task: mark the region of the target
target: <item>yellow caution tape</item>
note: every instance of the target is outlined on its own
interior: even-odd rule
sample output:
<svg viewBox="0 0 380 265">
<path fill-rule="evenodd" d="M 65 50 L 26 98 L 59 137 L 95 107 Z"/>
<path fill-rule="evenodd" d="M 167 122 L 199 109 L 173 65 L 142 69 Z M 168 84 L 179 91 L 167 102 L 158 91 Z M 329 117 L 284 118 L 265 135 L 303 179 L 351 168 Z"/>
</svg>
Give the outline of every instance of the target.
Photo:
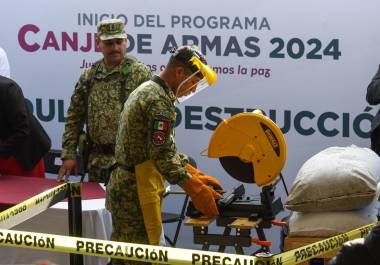
<svg viewBox="0 0 380 265">
<path fill-rule="evenodd" d="M 65 183 L 54 188 L 47 190 L 20 203 L 0 213 L 0 228 L 7 229 L 11 228 L 25 221 L 49 208 L 52 205 L 64 199 L 67 195 L 68 184 Z"/>
<path fill-rule="evenodd" d="M 107 257 L 130 260 L 166 264 L 180 264 L 225 265 L 293 265 L 325 254 L 332 251 L 340 249 L 344 242 L 361 237 L 365 237 L 369 232 L 377 223 L 374 223 L 343 234 L 342 234 L 320 241 L 286 252 L 266 258 L 242 255 L 230 254 L 215 252 L 166 247 L 118 242 L 56 235 L 18 231 L 0 229 L 0 246 L 5 246 L 36 249 L 68 253 Z"/>
<path fill-rule="evenodd" d="M 94 256 L 98 256 L 139 261 L 170 264 L 199 264 L 206 265 L 210 264 L 231 265 L 291 265 L 301 263 L 316 257 L 319 257 L 333 251 L 339 250 L 344 243 L 351 240 L 367 236 L 370 231 L 377 223 L 373 223 L 345 233 L 332 237 L 289 251 L 269 257 L 258 257 L 207 251 L 194 250 L 138 244 L 126 243 L 93 239 L 38 233 L 8 230 L 1 228 L 10 228 L 38 214 L 57 202 L 67 197 L 69 185 L 71 189 L 71 195 L 76 196 L 80 196 L 80 184 L 70 183 L 65 183 L 54 188 L 50 189 L 0 213 L 0 246 L 6 246 L 37 249 Z"/>
<path fill-rule="evenodd" d="M 341 234 L 313 243 L 306 245 L 302 247 L 275 255 L 269 258 L 258 258 L 259 260 L 254 264 L 261 265 L 273 264 L 290 265 L 297 264 L 318 257 L 325 255 L 327 253 L 334 251 L 339 250 L 345 242 L 355 239 L 360 238 L 366 237 L 374 226 L 378 224 L 377 222 L 370 224 L 348 232 Z"/>
<path fill-rule="evenodd" d="M 221 264 L 230 265 L 234 264 L 255 265 L 256 257 L 205 251 L 201 251 L 157 246 L 127 243 L 65 236 L 37 233 L 9 230 L 0 229 L 0 246 L 14 247 L 36 249 L 68 253 L 107 257 L 147 262 L 153 262 L 163 264 Z"/>
</svg>

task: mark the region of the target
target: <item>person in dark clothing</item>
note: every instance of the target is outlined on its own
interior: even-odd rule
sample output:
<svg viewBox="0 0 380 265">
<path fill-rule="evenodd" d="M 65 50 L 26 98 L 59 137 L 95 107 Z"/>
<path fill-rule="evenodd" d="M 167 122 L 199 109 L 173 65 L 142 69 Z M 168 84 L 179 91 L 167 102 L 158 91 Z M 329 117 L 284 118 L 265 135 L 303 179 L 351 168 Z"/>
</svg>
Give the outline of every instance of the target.
<svg viewBox="0 0 380 265">
<path fill-rule="evenodd" d="M 368 236 L 364 239 L 358 239 L 345 243 L 335 257 L 331 261 L 330 259 L 329 265 L 380 265 L 380 224 L 374 227 Z"/>
<path fill-rule="evenodd" d="M 40 177 L 45 177 L 43 162 L 41 159 L 48 151 L 51 145 L 50 139 L 38 121 L 28 109 L 21 89 L 16 82 L 3 76 L 0 76 L 0 174 L 29 176 Z"/>
<path fill-rule="evenodd" d="M 367 88 L 366 98 L 367 102 L 371 105 L 376 105 L 380 103 L 380 65 L 375 75 L 371 81 Z M 380 110 L 379 110 L 376 115 L 371 124 L 371 149 L 377 153 L 380 157 Z"/>
</svg>

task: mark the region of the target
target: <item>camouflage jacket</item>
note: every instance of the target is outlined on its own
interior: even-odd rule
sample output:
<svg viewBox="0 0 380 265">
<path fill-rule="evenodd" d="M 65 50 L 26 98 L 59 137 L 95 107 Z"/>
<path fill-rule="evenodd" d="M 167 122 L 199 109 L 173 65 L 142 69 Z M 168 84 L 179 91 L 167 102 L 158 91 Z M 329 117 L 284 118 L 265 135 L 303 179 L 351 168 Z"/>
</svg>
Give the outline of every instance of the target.
<svg viewBox="0 0 380 265">
<path fill-rule="evenodd" d="M 185 166 L 187 162 L 186 158 L 177 151 L 174 136 L 174 129 L 176 118 L 174 102 L 176 98 L 171 89 L 158 76 L 154 76 L 151 81 L 144 83 L 131 93 L 124 106 L 121 116 L 119 128 L 116 140 L 116 147 L 115 156 L 118 163 L 124 165 L 132 167 L 147 160 L 153 160 L 156 167 L 161 174 L 172 184 L 178 184 L 189 178 Z"/>
<path fill-rule="evenodd" d="M 106 68 L 103 60 L 97 62 L 90 68 L 84 71 L 76 85 L 73 93 L 68 111 L 62 143 L 62 159 L 75 159 L 77 151 L 79 134 L 83 129 L 86 119 L 86 106 L 85 101 L 87 96 L 88 107 L 87 111 L 88 115 L 88 126 L 90 139 L 95 144 L 115 144 L 116 134 L 123 103 L 122 100 L 124 94 L 125 100 L 133 90 L 145 81 L 149 80 L 152 74 L 148 67 L 141 63 L 131 57 L 127 56 L 120 65 L 111 69 Z M 89 167 L 96 164 L 90 153 Z M 90 84 L 89 91 L 86 85 Z"/>
</svg>

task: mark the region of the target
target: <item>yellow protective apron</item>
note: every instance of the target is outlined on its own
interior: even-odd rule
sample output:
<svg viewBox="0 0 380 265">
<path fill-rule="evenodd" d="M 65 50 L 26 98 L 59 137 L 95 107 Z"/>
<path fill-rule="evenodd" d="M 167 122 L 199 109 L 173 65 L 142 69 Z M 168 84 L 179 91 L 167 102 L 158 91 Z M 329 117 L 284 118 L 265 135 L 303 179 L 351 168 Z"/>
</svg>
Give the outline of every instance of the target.
<svg viewBox="0 0 380 265">
<path fill-rule="evenodd" d="M 152 160 L 148 160 L 144 162 L 135 166 L 135 171 L 138 195 L 144 219 L 144 223 L 149 240 L 149 244 L 154 245 L 159 245 L 162 228 L 161 205 L 162 197 L 164 190 L 164 179 L 163 177 L 156 168 Z"/>
</svg>

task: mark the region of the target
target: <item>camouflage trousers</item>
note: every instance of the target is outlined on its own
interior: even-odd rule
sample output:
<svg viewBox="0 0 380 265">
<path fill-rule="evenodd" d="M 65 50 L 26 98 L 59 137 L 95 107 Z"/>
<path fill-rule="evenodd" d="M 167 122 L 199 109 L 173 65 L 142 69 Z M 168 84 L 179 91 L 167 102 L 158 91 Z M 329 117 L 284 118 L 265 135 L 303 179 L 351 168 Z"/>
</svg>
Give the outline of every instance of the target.
<svg viewBox="0 0 380 265">
<path fill-rule="evenodd" d="M 106 195 L 106 207 L 110 212 L 112 216 L 112 229 L 111 240 L 121 242 L 132 243 L 149 244 L 148 237 L 145 228 L 143 216 L 140 205 L 137 192 L 136 178 L 134 174 L 118 168 L 112 172 L 110 180 L 107 186 Z M 112 259 L 112 265 L 146 265 L 151 263 L 140 262 L 118 259 Z"/>
<path fill-rule="evenodd" d="M 89 181 L 92 182 L 99 182 L 103 183 L 108 180 L 108 169 L 114 162 L 114 157 L 113 155 L 105 154 L 94 153 L 90 153 L 88 165 L 88 171 Z"/>
</svg>

